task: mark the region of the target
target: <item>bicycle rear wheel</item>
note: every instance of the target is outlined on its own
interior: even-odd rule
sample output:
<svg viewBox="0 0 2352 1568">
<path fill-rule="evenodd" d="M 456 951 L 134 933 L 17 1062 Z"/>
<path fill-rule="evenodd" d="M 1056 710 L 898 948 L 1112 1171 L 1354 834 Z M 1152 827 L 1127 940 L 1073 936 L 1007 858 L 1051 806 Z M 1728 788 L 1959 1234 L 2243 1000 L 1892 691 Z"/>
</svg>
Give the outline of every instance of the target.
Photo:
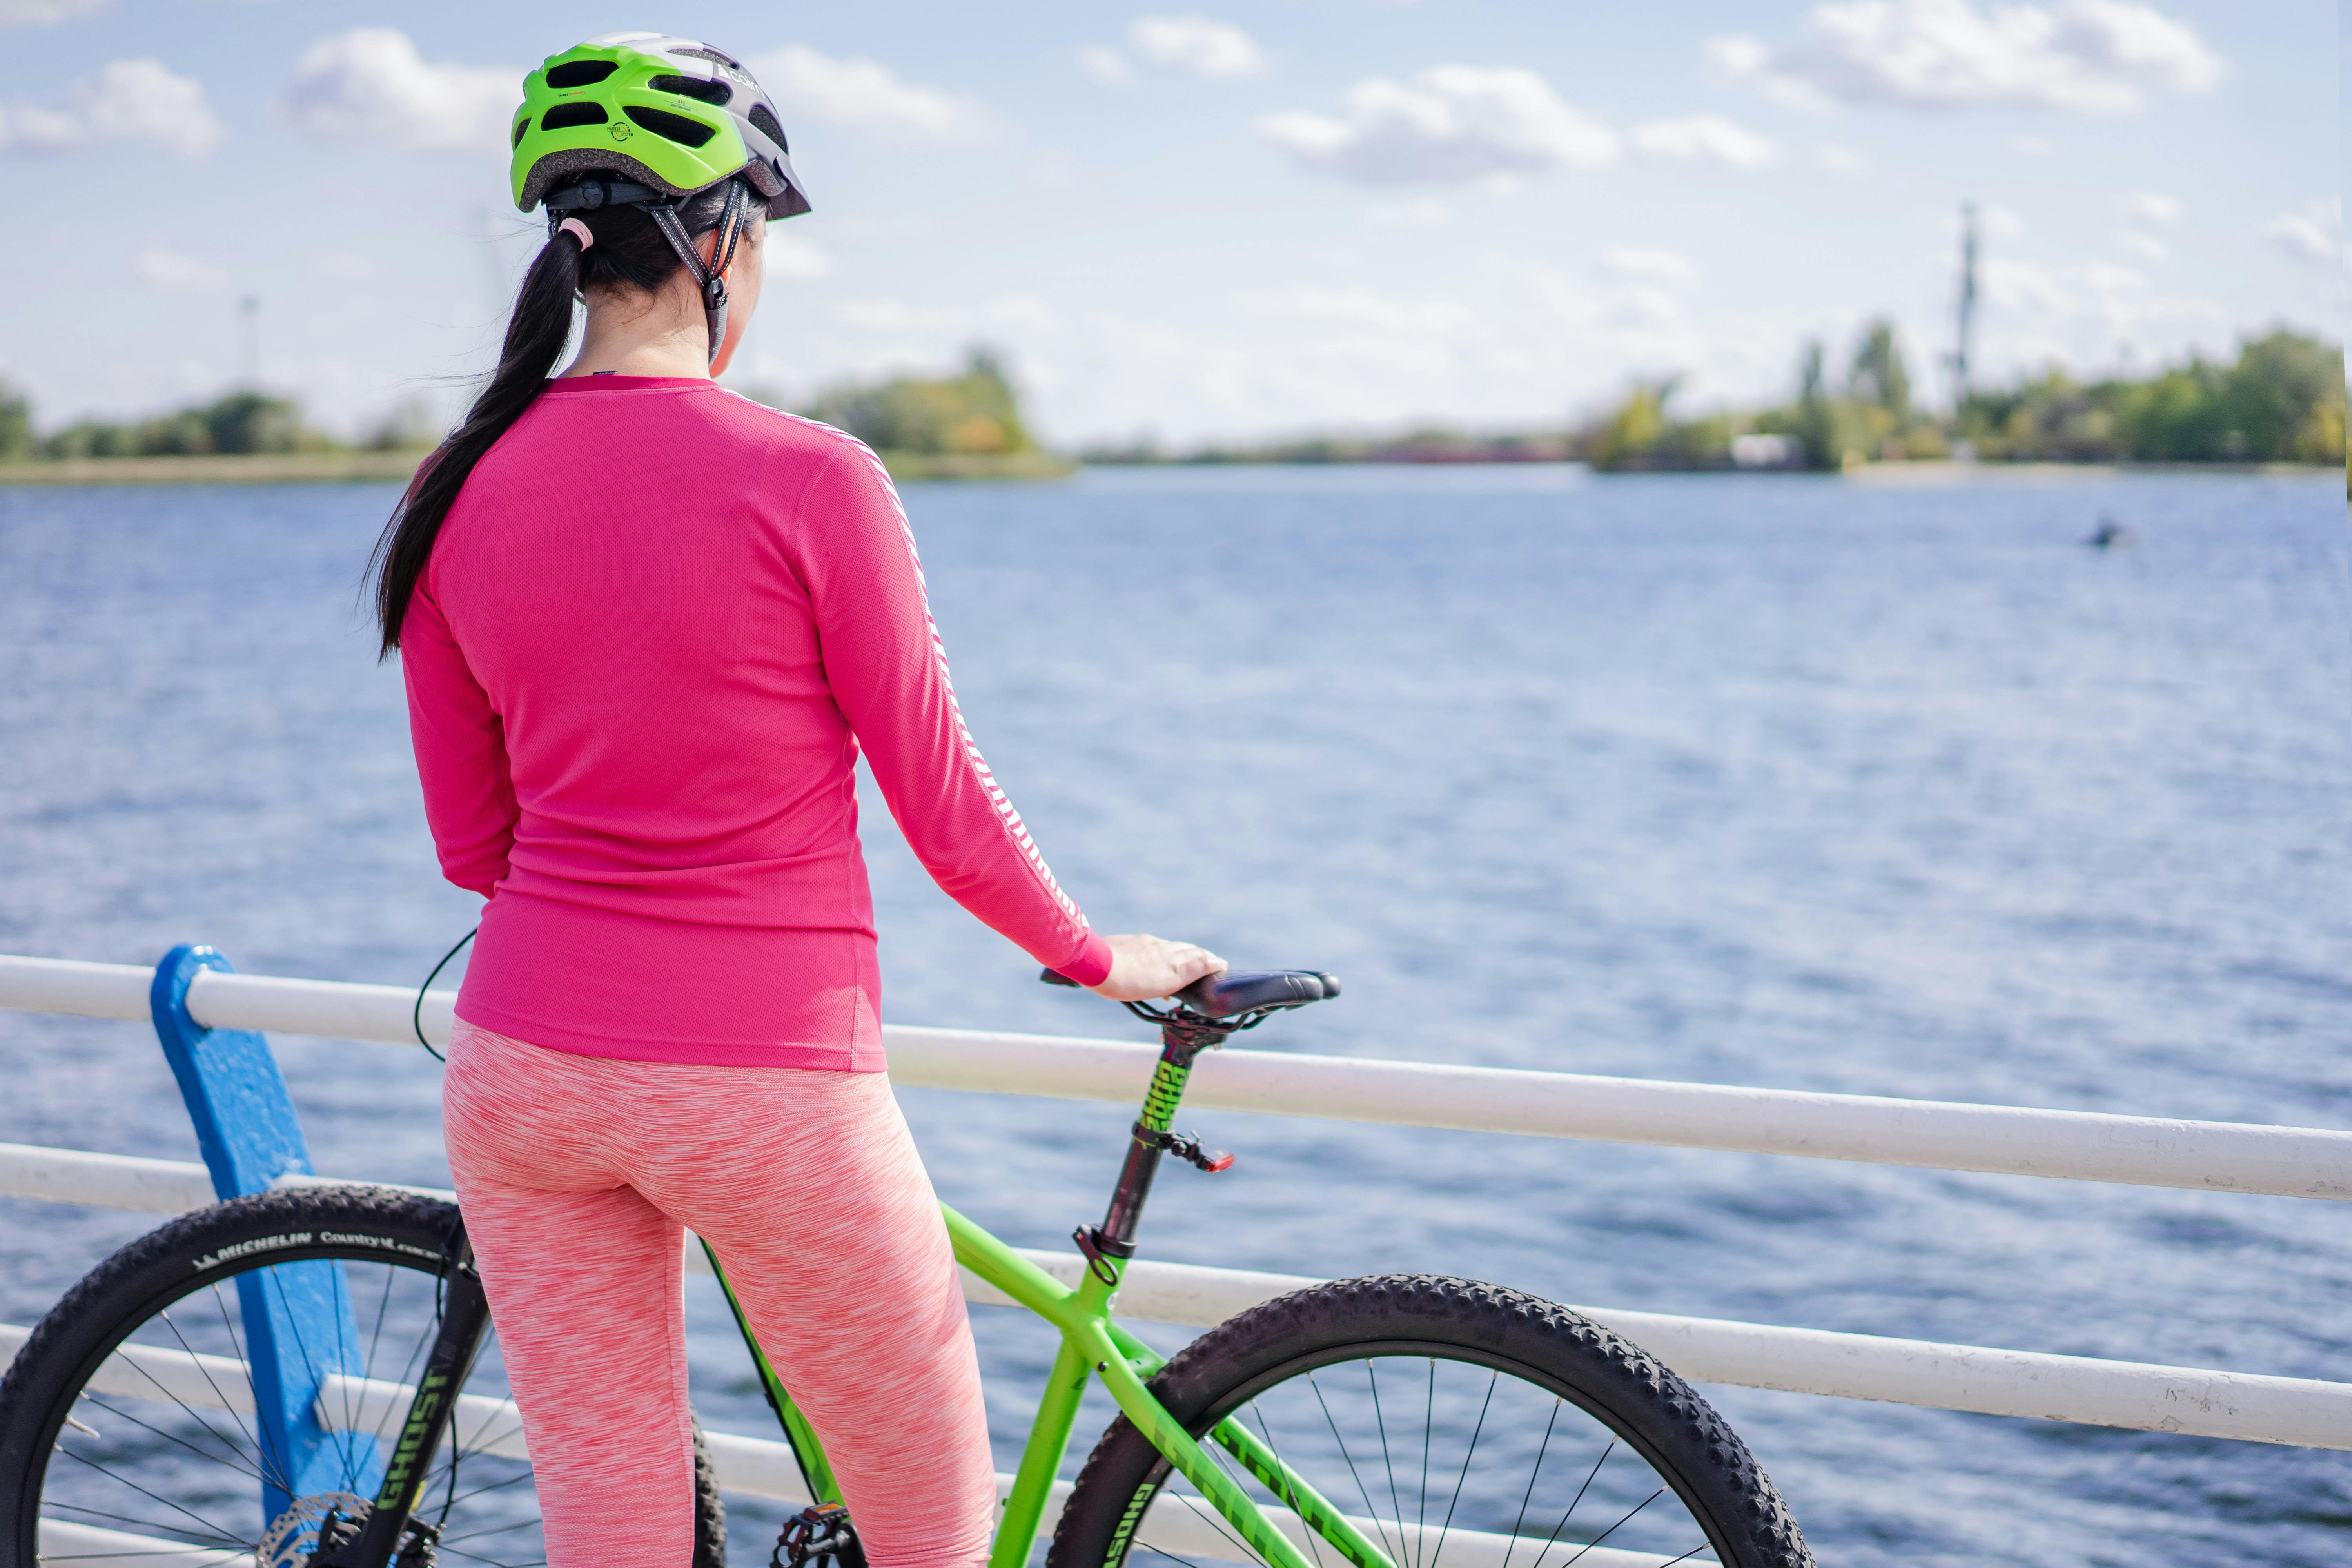
<svg viewBox="0 0 2352 1568">
<path fill-rule="evenodd" d="M 1156 1395 L 1260 1506 L 1271 1512 L 1315 1568 L 1369 1568 L 1370 1553 L 1352 1551 L 1339 1531 L 1308 1531 L 1293 1511 L 1314 1513 L 1313 1499 L 1278 1493 L 1279 1462 L 1398 1568 L 1812 1568 L 1813 1560 L 1781 1500 L 1740 1440 L 1686 1384 L 1639 1348 L 1569 1309 L 1496 1286 L 1423 1275 L 1339 1280 L 1264 1303 L 1193 1341 L 1152 1382 Z M 1134 1555 L 1153 1568 L 1203 1561 L 1262 1562 L 1123 1415 L 1090 1455 L 1055 1531 L 1046 1568 L 1120 1568 Z"/>
<path fill-rule="evenodd" d="M 0 1564 L 86 1563 L 94 1568 L 289 1568 L 308 1562 L 330 1510 L 364 1517 L 437 1333 L 459 1224 L 454 1205 L 385 1189 L 331 1187 L 259 1194 L 192 1213 L 125 1247 L 78 1284 L 29 1335 L 0 1386 Z M 520 1427 L 492 1331 L 461 1390 L 415 1514 L 434 1534 L 413 1536 L 401 1562 L 519 1567 L 544 1562 L 539 1511 Z M 289 1364 L 318 1391 L 279 1444 L 257 1413 L 288 1397 L 250 1352 L 265 1321 Z M 696 1568 L 724 1568 L 724 1517 L 714 1479 L 698 1447 Z"/>
</svg>

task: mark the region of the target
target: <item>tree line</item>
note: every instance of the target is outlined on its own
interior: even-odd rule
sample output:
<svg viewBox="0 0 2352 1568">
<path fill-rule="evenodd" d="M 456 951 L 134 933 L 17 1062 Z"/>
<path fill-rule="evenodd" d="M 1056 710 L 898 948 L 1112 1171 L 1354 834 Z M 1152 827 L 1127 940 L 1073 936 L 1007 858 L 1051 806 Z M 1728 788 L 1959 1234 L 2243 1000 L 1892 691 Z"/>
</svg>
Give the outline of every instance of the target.
<svg viewBox="0 0 2352 1568">
<path fill-rule="evenodd" d="M 2198 356 L 2145 377 L 2107 376 L 2084 382 L 2055 367 L 2001 386 L 1971 389 L 1957 412 L 1940 415 L 1918 408 L 1895 327 L 1881 319 L 1865 325 L 1852 349 L 1842 384 L 1832 381 L 1823 343 L 1809 341 L 1801 353 L 1793 398 L 1777 405 L 1675 417 L 1670 407 L 1678 383 L 1672 379 L 1637 384 L 1622 401 L 1578 430 L 1571 443 L 1578 454 L 1604 470 L 1702 469 L 1762 465 L 1832 470 L 1874 461 L 1969 457 L 1995 461 L 2344 463 L 2345 386 L 2341 348 L 2284 327 L 2245 341 L 2226 365 Z"/>
</svg>

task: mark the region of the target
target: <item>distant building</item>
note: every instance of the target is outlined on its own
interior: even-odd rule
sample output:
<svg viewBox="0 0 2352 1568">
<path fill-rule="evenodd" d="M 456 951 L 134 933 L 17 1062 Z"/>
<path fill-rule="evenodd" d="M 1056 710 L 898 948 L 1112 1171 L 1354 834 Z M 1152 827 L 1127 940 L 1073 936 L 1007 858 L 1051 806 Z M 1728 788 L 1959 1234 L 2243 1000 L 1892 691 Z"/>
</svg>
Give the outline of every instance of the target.
<svg viewBox="0 0 2352 1568">
<path fill-rule="evenodd" d="M 1795 437 L 1785 434 L 1745 434 L 1733 437 L 1730 443 L 1730 454 L 1735 466 L 1743 468 L 1785 468 L 1801 466 L 1802 447 Z"/>
</svg>

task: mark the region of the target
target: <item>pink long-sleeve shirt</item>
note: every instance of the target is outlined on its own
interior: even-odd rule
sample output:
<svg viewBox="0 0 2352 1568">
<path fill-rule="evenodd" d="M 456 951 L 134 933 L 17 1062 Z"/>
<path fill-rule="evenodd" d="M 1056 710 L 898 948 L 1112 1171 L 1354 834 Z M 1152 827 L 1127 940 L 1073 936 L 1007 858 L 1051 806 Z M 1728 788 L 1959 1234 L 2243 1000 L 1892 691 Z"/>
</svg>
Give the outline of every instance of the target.
<svg viewBox="0 0 2352 1568">
<path fill-rule="evenodd" d="M 489 900 L 457 1009 L 479 1028 L 577 1054 L 644 1060 L 877 1070 L 882 1068 L 876 929 L 856 826 L 854 762 L 861 751 L 914 853 L 948 893 L 1042 963 L 1091 985 L 1108 973 L 1110 950 L 1060 889 L 974 744 L 956 703 L 904 510 L 874 454 L 844 433 L 760 406 L 701 380 L 602 376 L 556 380 L 479 462 L 451 509 L 402 624 L 401 654 L 426 813 L 446 876 Z"/>
</svg>

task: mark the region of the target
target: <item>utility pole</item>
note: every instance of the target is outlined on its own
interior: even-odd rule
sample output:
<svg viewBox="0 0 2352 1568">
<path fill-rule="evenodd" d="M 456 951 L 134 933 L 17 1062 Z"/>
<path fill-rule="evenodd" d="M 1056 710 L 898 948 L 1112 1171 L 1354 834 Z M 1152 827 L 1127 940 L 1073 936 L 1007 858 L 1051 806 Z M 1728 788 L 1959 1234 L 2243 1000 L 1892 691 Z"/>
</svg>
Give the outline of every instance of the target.
<svg viewBox="0 0 2352 1568">
<path fill-rule="evenodd" d="M 1979 248 L 1976 205 L 1964 202 L 1961 210 L 1961 267 L 1957 315 L 1957 345 L 1951 360 L 1954 374 L 1954 410 L 1956 417 L 1965 407 L 1969 395 L 1974 317 L 1978 293 L 1977 274 Z"/>
<path fill-rule="evenodd" d="M 241 332 L 242 385 L 244 390 L 257 394 L 260 390 L 260 358 L 259 317 L 261 301 L 258 296 L 247 295 L 240 302 Z"/>
</svg>

